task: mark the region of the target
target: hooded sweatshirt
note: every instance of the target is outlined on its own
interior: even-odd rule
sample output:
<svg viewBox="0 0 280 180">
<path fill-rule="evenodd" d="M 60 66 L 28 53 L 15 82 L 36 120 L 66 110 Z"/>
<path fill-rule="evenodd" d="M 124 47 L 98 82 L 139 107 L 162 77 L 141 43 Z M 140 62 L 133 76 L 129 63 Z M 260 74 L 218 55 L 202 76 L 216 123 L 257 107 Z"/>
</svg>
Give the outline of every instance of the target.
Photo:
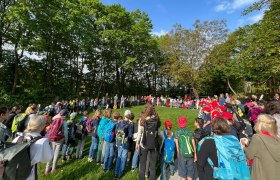
<svg viewBox="0 0 280 180">
<path fill-rule="evenodd" d="M 251 176 L 252 176 L 252 180 L 270 180 L 279 179 L 280 175 L 280 139 L 278 138 L 274 138 L 261 134 L 255 134 L 252 138 L 252 140 L 248 147 L 244 149 L 247 157 L 248 159 L 252 159 L 254 160 L 253 164 L 253 168 Z"/>
<path fill-rule="evenodd" d="M 105 125 L 113 119 L 110 118 L 102 117 L 99 123 L 98 129 L 97 133 L 98 131 L 98 137 L 101 139 L 103 139 Z"/>
</svg>

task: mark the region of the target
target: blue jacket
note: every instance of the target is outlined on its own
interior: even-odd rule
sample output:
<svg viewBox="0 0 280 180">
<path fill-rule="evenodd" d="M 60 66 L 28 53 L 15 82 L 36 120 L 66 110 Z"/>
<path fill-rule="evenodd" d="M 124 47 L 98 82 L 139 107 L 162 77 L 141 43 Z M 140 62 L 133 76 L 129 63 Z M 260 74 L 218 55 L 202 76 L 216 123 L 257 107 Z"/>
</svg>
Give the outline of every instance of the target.
<svg viewBox="0 0 280 180">
<path fill-rule="evenodd" d="M 113 119 L 109 118 L 102 117 L 99 123 L 97 131 L 98 131 L 98 136 L 101 140 L 103 138 L 104 132 L 104 128 L 106 124 L 112 120 Z"/>
</svg>

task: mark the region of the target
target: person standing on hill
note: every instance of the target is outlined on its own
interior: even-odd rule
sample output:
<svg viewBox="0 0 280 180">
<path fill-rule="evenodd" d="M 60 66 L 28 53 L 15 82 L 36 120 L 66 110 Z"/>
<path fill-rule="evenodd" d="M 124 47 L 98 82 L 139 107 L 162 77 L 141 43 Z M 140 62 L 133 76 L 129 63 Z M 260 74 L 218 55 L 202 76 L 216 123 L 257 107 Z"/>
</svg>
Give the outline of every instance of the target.
<svg viewBox="0 0 280 180">
<path fill-rule="evenodd" d="M 145 180 L 146 161 L 147 161 L 148 154 L 149 152 L 150 168 L 150 180 L 155 180 L 156 178 L 156 165 L 159 149 L 158 138 L 160 135 L 160 129 L 161 123 L 158 115 L 154 107 L 150 104 L 148 104 L 139 122 L 137 139 L 136 142 L 136 151 L 140 151 L 140 166 L 139 179 L 141 180 Z"/>
</svg>

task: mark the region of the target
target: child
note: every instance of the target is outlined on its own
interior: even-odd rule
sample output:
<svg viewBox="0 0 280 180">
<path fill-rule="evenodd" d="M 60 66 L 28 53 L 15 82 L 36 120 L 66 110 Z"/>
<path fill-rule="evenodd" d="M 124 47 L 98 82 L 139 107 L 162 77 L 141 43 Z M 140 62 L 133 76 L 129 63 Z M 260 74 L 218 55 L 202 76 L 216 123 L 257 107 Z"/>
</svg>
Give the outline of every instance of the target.
<svg viewBox="0 0 280 180">
<path fill-rule="evenodd" d="M 193 134 L 194 135 L 194 139 L 196 144 L 197 145 L 199 141 L 205 137 L 210 135 L 210 132 L 205 130 L 203 127 L 204 125 L 204 120 L 201 118 L 195 118 L 195 122 L 194 124 L 196 128 L 196 129 Z"/>
<path fill-rule="evenodd" d="M 133 144 L 135 146 L 133 139 L 134 138 L 130 138 L 130 143 L 129 141 L 130 145 L 128 155 L 127 162 L 129 162 L 131 158 L 132 151 L 133 149 L 132 150 Z M 129 120 L 129 123 L 132 127 L 132 134 L 134 134 L 134 122 L 133 121 L 135 117 L 135 116 L 131 111 L 131 116 Z"/>
<path fill-rule="evenodd" d="M 124 170 L 129 148 L 131 146 L 130 142 L 131 142 L 133 132 L 131 131 L 133 130 L 132 126 L 129 122 L 129 121 L 131 118 L 131 112 L 130 110 L 126 110 L 124 114 L 124 120 L 120 121 L 116 128 L 116 141 L 118 149 L 118 154 L 115 169 L 115 178 L 118 179 L 123 175 Z"/>
<path fill-rule="evenodd" d="M 88 118 L 88 111 L 84 111 L 83 114 L 83 116 L 80 121 L 77 125 L 77 129 L 75 135 L 77 139 L 78 137 L 78 145 L 76 155 L 76 159 L 81 159 L 83 154 L 83 151 L 87 135 L 86 124 L 86 122 Z"/>
<path fill-rule="evenodd" d="M 103 138 L 104 134 L 104 129 L 106 124 L 112 120 L 111 117 L 112 110 L 109 108 L 110 109 L 106 109 L 103 117 L 102 117 L 98 126 L 98 132 L 97 130 L 98 134 L 99 142 L 98 147 L 97 158 L 96 160 L 98 164 L 100 161 L 102 165 L 103 162 L 105 150 L 104 136 Z"/>
<path fill-rule="evenodd" d="M 70 160 L 73 153 L 74 153 L 76 144 L 75 139 L 75 129 L 76 121 L 75 119 L 77 115 L 78 114 L 74 112 L 70 114 L 70 120 L 67 121 L 68 127 L 68 141 L 63 145 L 62 152 L 62 162 L 64 162 L 66 160 Z"/>
<path fill-rule="evenodd" d="M 177 153 L 178 161 L 178 173 L 182 180 L 187 180 L 185 179 L 191 180 L 194 175 L 194 163 L 197 159 L 196 152 L 196 147 L 192 132 L 187 128 L 187 121 L 186 117 L 182 116 L 178 118 L 178 122 L 179 130 L 178 129 L 175 135 L 175 141 Z"/>
<path fill-rule="evenodd" d="M 118 119 L 120 115 L 118 112 L 115 112 L 113 115 L 113 120 L 112 120 L 105 125 L 104 132 L 104 137 L 105 149 L 104 160 L 103 169 L 105 173 L 107 170 L 111 170 L 112 168 L 113 161 L 115 153 L 115 147 L 116 143 L 115 136 L 116 125 L 118 124 Z"/>
<path fill-rule="evenodd" d="M 97 150 L 98 142 L 97 129 L 100 121 L 101 115 L 101 114 L 100 110 L 97 109 L 93 118 L 88 120 L 87 121 L 87 126 L 86 124 L 87 131 L 92 138 L 92 142 L 90 147 L 88 161 L 91 162 L 94 158 L 96 150 Z"/>
<path fill-rule="evenodd" d="M 170 120 L 166 120 L 164 123 L 165 126 L 165 130 L 161 132 L 162 140 L 163 138 L 162 144 L 160 149 L 163 154 L 161 161 L 162 178 L 160 179 L 166 180 L 167 178 L 166 172 L 167 166 L 169 166 L 170 174 L 172 177 L 174 174 L 175 165 L 174 167 L 174 161 L 175 145 L 174 136 L 171 130 L 172 126 L 172 122 Z"/>
</svg>

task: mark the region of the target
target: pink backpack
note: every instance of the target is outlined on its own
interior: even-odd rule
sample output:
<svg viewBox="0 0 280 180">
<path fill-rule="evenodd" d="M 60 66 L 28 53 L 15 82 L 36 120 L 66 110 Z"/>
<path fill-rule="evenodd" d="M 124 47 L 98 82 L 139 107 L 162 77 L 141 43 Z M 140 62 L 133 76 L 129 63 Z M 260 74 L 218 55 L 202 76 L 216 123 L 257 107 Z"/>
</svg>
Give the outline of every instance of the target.
<svg viewBox="0 0 280 180">
<path fill-rule="evenodd" d="M 64 122 L 62 118 L 56 118 L 58 119 L 54 119 L 50 126 L 50 128 L 47 134 L 48 138 L 52 141 L 58 141 L 64 138 L 63 126 L 63 122 Z"/>
</svg>

